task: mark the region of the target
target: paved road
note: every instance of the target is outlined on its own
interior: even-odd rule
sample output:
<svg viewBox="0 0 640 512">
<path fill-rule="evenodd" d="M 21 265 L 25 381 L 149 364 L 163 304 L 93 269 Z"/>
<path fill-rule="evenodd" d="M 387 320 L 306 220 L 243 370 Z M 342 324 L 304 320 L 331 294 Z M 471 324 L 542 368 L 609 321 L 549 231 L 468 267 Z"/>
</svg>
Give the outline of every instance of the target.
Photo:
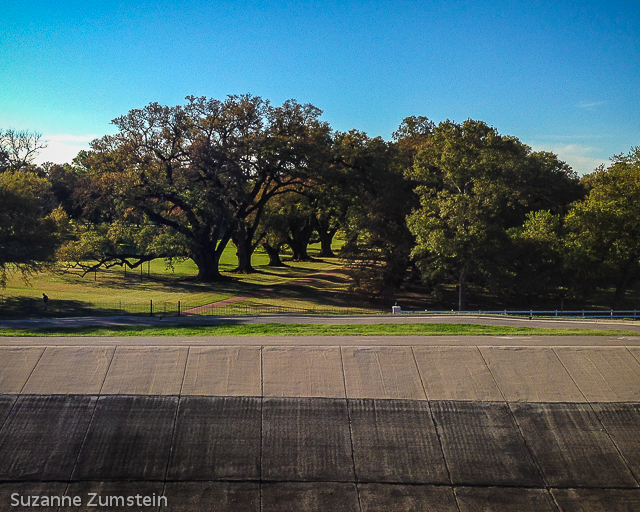
<svg viewBox="0 0 640 512">
<path fill-rule="evenodd" d="M 0 510 L 42 510 L 37 507 L 12 507 L 12 497 L 37 495 L 77 497 L 84 505 L 73 510 L 97 510 L 86 505 L 93 493 L 116 504 L 119 500 L 148 498 L 149 506 L 125 507 L 120 510 L 225 511 L 458 511 L 640 511 L 640 347 L 637 339 L 599 338 L 510 339 L 494 337 L 445 338 L 397 337 L 384 343 L 378 338 L 315 337 L 301 340 L 248 339 L 168 339 L 151 347 L 134 339 L 80 339 L 67 345 L 57 339 L 8 340 L 0 349 Z"/>
</svg>

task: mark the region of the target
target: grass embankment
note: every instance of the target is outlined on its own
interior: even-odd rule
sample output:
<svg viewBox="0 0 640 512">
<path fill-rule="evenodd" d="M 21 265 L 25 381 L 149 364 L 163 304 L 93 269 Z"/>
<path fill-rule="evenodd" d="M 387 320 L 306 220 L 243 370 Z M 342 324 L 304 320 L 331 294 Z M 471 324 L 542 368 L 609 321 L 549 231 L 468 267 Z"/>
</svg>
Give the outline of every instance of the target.
<svg viewBox="0 0 640 512">
<path fill-rule="evenodd" d="M 358 325 L 354 324 L 334 325 L 266 323 L 267 324 L 225 324 L 206 326 L 180 325 L 161 327 L 140 325 L 136 326 L 124 326 L 102 327 L 91 326 L 68 328 L 0 329 L 0 336 L 218 336 L 344 336 L 348 335 L 367 336 L 399 335 L 448 336 L 482 335 L 489 336 L 638 336 L 635 332 L 620 330 L 562 329 L 535 328 L 470 324 L 378 324 Z"/>
</svg>

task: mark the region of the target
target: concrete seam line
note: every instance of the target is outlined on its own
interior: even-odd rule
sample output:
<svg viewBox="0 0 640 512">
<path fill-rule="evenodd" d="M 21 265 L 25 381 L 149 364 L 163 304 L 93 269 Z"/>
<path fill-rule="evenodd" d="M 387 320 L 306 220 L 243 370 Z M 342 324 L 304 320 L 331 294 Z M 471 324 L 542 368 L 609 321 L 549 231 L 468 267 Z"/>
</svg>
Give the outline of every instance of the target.
<svg viewBox="0 0 640 512">
<path fill-rule="evenodd" d="M 176 402 L 176 406 L 171 437 L 166 463 L 165 474 L 163 482 L 163 492 L 168 475 L 169 468 L 171 461 L 171 455 L 172 455 L 175 443 L 175 439 L 177 422 L 181 402 L 183 397 L 178 395 Z M 170 398 L 166 396 L 162 398 Z"/>
<path fill-rule="evenodd" d="M 67 483 L 67 487 L 67 491 L 71 480 L 72 479 L 78 463 L 80 455 L 85 445 L 89 430 L 91 429 L 97 408 L 100 399 L 100 395 L 92 395 L 97 397 L 96 398 L 93 410 L 91 414 L 91 417 L 83 437 L 82 442 L 76 456 L 72 470 L 70 474 L 69 480 Z"/>
<path fill-rule="evenodd" d="M 585 400 L 586 404 L 590 402 L 576 381 L 560 358 L 556 351 L 556 347 L 550 347 L 552 351 L 555 356 L 567 373 L 578 390 Z"/>
<path fill-rule="evenodd" d="M 504 401 L 507 402 L 506 397 L 498 382 L 493 373 L 483 353 L 479 346 L 475 347 L 484 363 L 492 378 Z M 491 349 L 491 347 L 488 348 Z"/>
<path fill-rule="evenodd" d="M 116 349 L 117 351 L 118 347 L 114 347 L 113 353 L 108 365 L 99 391 L 98 396 L 102 396 L 102 390 L 106 381 L 107 376 L 110 370 L 110 368 L 115 357 Z"/>
<path fill-rule="evenodd" d="M 419 368 L 415 354 L 413 345 L 412 347 L 411 345 L 410 348 L 414 362 L 421 384 L 425 398 L 428 402 L 429 399 L 424 382 L 424 380 Z"/>
<path fill-rule="evenodd" d="M 44 347 L 41 353 L 28 376 L 23 385 L 18 393 L 20 396 L 24 390 L 29 380 L 33 374 L 36 368 L 40 362 L 44 354 L 48 347 Z"/>
<path fill-rule="evenodd" d="M 356 470 L 355 457 L 355 451 L 354 447 L 352 426 L 349 403 L 349 398 L 347 397 L 346 384 L 346 378 L 344 368 L 344 364 L 342 350 L 342 346 L 339 346 L 340 360 L 343 379 L 343 384 L 345 395 L 345 401 L 347 412 L 349 426 L 349 430 L 351 449 L 351 454 L 353 469 L 354 480 L 354 484 L 356 488 L 356 495 L 358 500 L 358 504 L 360 512 L 362 512 L 362 507 L 360 495 L 360 489 L 358 483 L 358 479 Z"/>
<path fill-rule="evenodd" d="M 609 432 L 604 424 L 602 420 L 596 411 L 593 407 L 593 405 L 590 401 L 587 405 L 594 414 L 596 418 L 601 425 L 605 433 L 610 440 L 633 478 L 640 487 L 640 480 L 631 467 L 623 455 L 614 439 Z"/>
<path fill-rule="evenodd" d="M 640 364 L 640 359 L 634 355 L 635 354 L 631 351 L 629 346 L 625 346 L 625 349 L 630 353 L 632 357 L 638 361 Z"/>
<path fill-rule="evenodd" d="M 181 384 L 180 390 L 178 394 L 180 395 L 178 396 L 182 396 L 182 393 L 186 376 L 186 371 L 188 364 L 190 353 L 191 346 L 189 344 L 187 347 L 187 353 L 185 358 L 185 362 L 183 370 L 183 374 Z"/>
</svg>

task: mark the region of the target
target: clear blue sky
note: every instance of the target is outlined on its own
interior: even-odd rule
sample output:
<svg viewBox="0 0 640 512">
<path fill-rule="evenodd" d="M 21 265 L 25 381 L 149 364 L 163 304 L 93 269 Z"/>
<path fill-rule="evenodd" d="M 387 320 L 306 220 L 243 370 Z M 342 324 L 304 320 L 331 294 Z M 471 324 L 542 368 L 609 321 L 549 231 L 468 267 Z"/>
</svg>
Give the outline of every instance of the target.
<svg viewBox="0 0 640 512">
<path fill-rule="evenodd" d="M 640 6 L 637 1 L 604 0 L 486 1 L 403 0 L 377 1 L 180 1 L 35 1 L 26 3 L 0 0 L 0 127 L 39 131 L 51 142 L 41 160 L 67 161 L 91 138 L 113 132 L 111 119 L 154 101 L 169 105 L 182 104 L 188 94 L 222 99 L 229 94 L 252 93 L 278 104 L 290 98 L 317 106 L 334 129 L 343 131 L 355 128 L 388 140 L 405 116 L 424 115 L 435 121 L 479 119 L 535 148 L 555 151 L 581 174 L 640 143 Z"/>
</svg>

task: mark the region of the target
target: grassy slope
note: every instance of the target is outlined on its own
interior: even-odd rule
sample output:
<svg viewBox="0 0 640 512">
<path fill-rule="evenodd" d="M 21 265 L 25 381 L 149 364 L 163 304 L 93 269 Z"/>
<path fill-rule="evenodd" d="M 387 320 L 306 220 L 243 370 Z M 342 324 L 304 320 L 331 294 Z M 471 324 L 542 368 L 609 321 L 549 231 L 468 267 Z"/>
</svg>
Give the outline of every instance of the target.
<svg viewBox="0 0 640 512">
<path fill-rule="evenodd" d="M 165 262 L 160 260 L 151 263 L 150 273 L 145 263 L 141 277 L 139 270 L 126 272 L 120 267 L 83 276 L 46 272 L 32 275 L 28 284 L 15 274 L 11 276 L 0 300 L 5 306 L 13 301 L 31 302 L 34 312 L 42 315 L 41 304 L 42 292 L 50 297 L 50 311 L 64 302 L 71 308 L 101 309 L 106 315 L 112 310 L 119 315 L 121 306 L 126 312 L 139 313 L 149 310 L 149 302 L 153 301 L 155 311 L 161 314 L 165 303 L 175 308 L 179 300 L 183 310 L 232 297 L 251 297 L 238 305 L 250 304 L 304 308 L 322 307 L 333 308 L 361 306 L 360 301 L 346 291 L 349 283 L 345 275 L 326 276 L 322 274 L 342 269 L 338 258 L 326 258 L 311 262 L 286 262 L 287 267 L 269 268 L 266 254 L 257 251 L 252 260 L 257 272 L 252 274 L 242 275 L 231 273 L 236 263 L 235 248 L 228 246 L 221 260 L 221 269 L 228 280 L 217 283 L 200 283 L 187 279 L 197 274 L 197 269 L 191 260 L 176 264 L 173 270 L 165 268 Z M 316 245 L 310 248 L 310 255 L 315 255 L 320 248 Z M 310 278 L 316 278 L 307 282 L 296 282 Z M 366 308 L 372 312 L 376 309 Z"/>
<path fill-rule="evenodd" d="M 553 329 L 501 326 L 492 326 L 472 324 L 394 324 L 350 325 L 284 324 L 271 323 L 246 325 L 224 324 L 213 326 L 195 326 L 181 325 L 166 327 L 135 326 L 93 327 L 25 329 L 0 329 L 0 336 L 261 336 L 372 335 L 438 335 L 537 336 L 613 336 L 636 335 L 638 333 L 621 330 Z"/>
</svg>

